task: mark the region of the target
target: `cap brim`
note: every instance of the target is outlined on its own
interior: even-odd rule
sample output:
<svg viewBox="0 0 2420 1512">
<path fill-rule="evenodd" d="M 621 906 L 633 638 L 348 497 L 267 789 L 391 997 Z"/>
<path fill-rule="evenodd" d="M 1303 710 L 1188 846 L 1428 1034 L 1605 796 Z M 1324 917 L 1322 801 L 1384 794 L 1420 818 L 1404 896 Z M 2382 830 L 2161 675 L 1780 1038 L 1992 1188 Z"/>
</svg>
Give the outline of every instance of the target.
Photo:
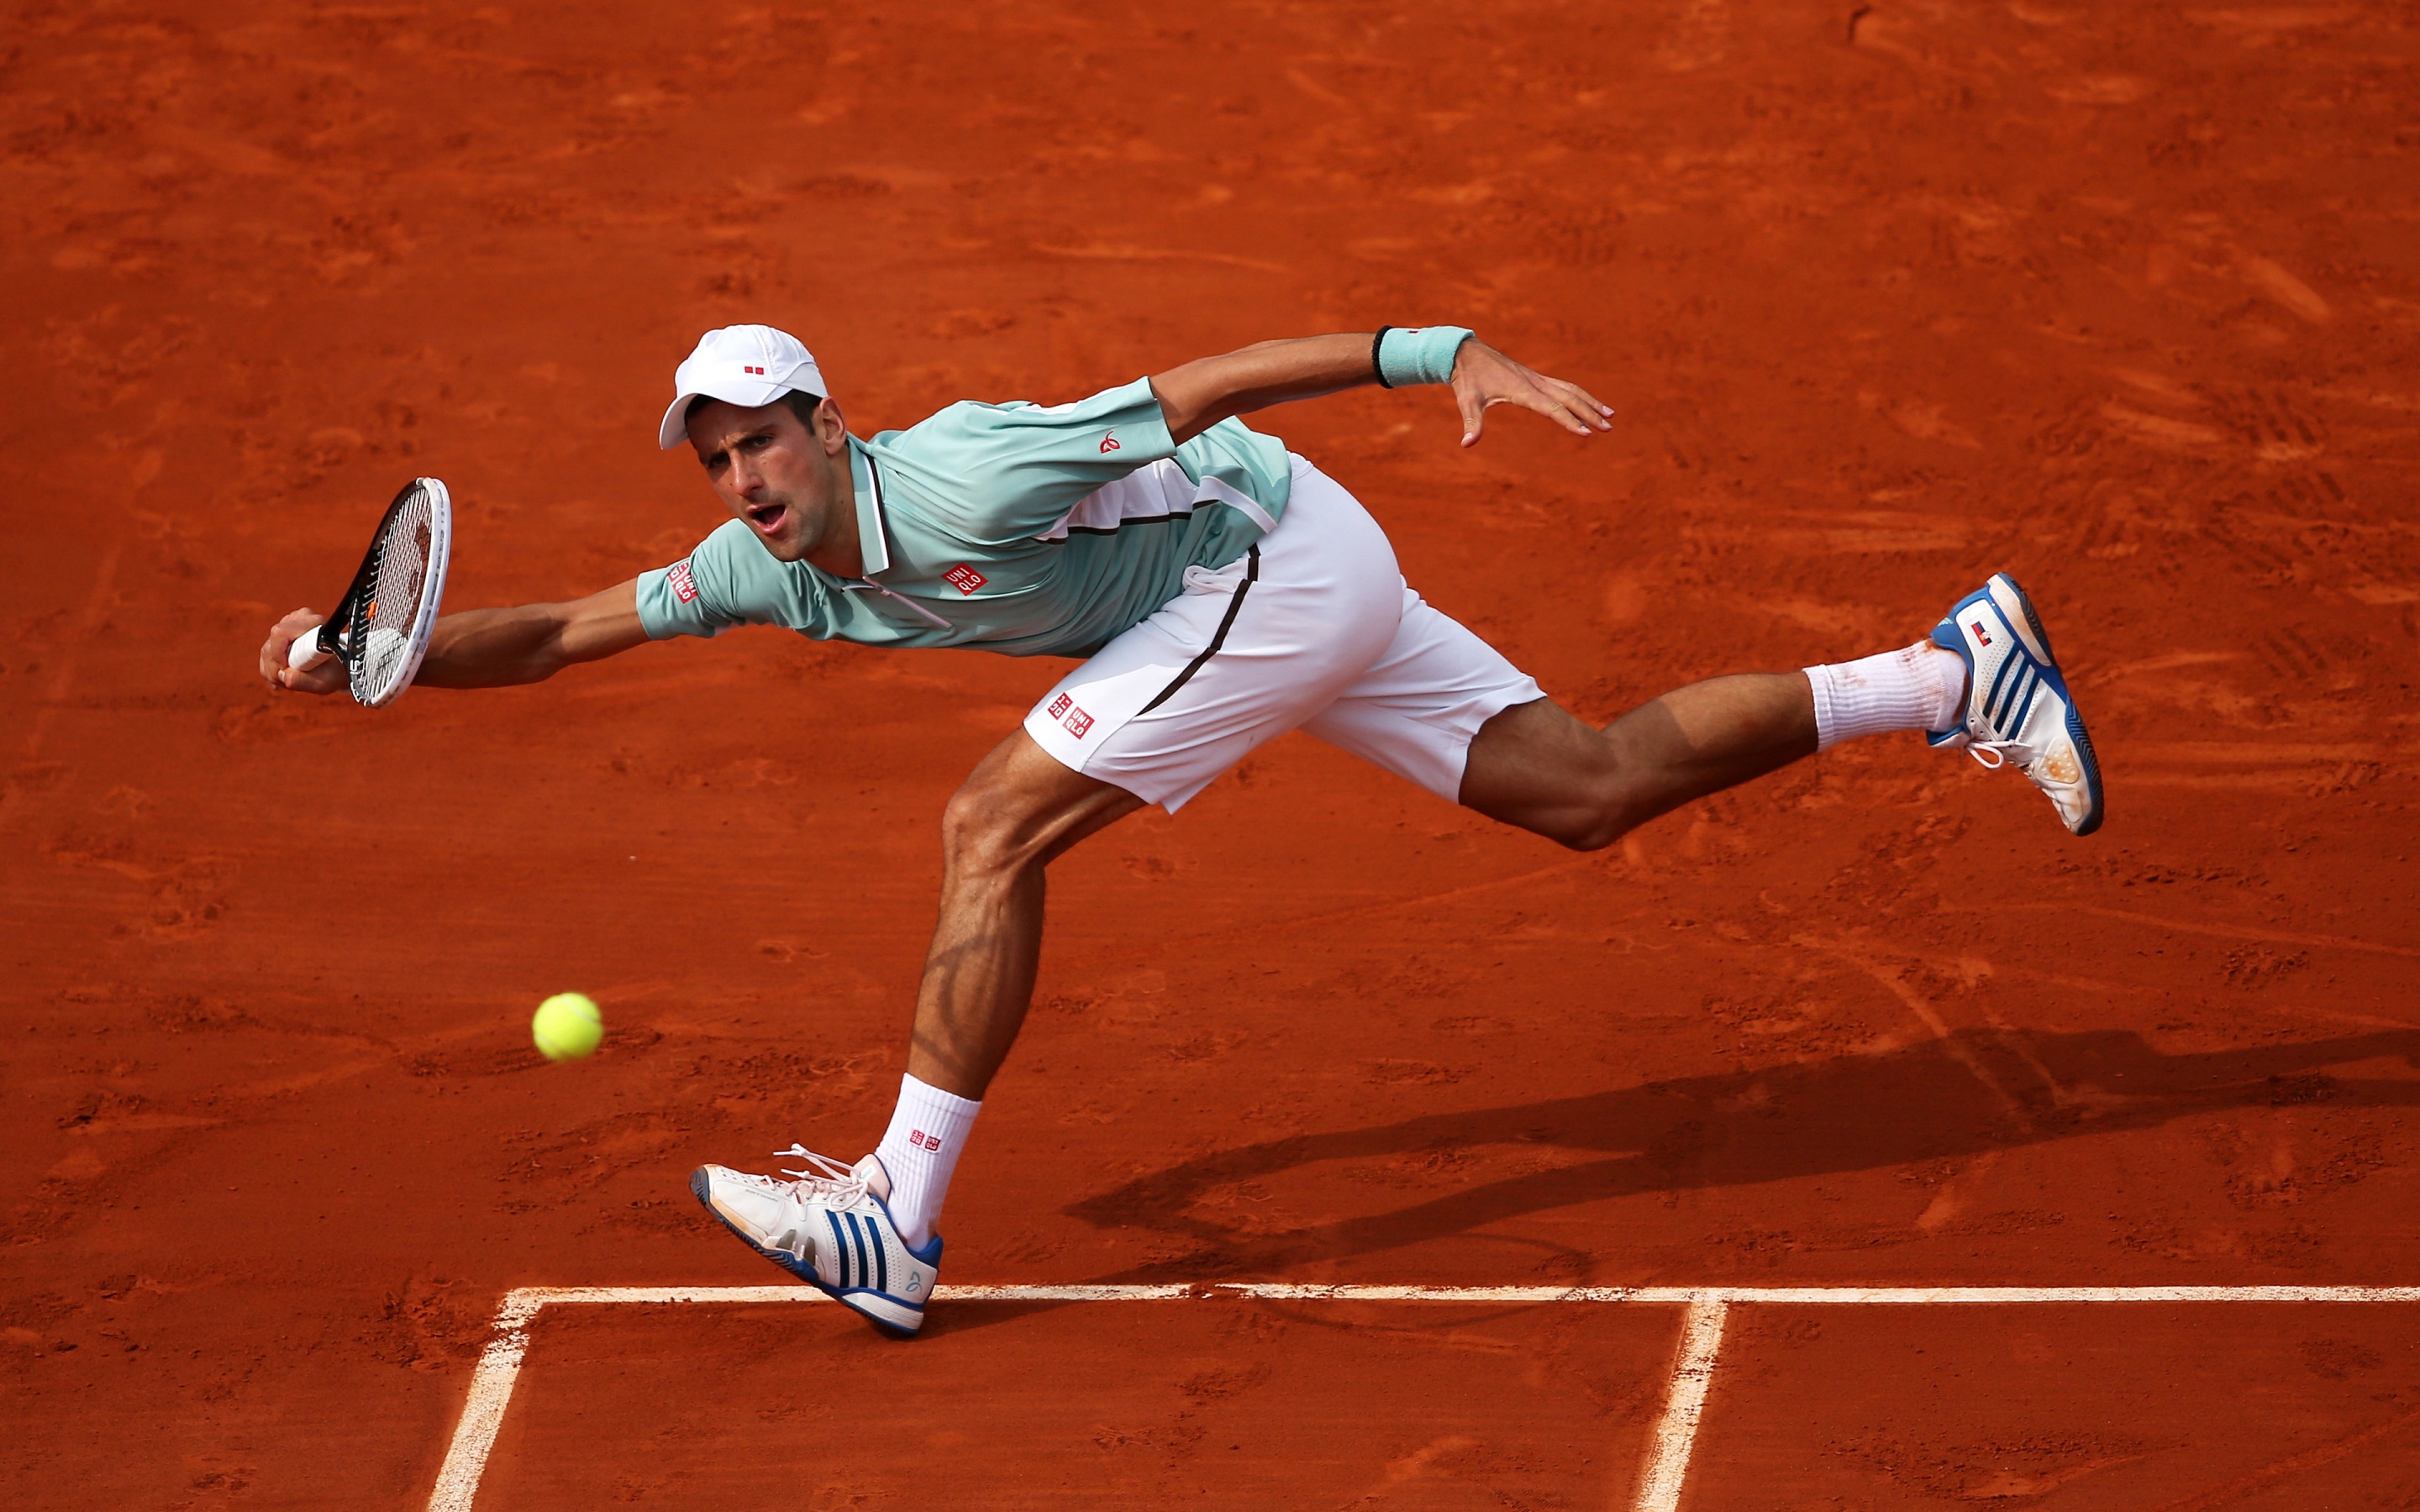
<svg viewBox="0 0 2420 1512">
<path fill-rule="evenodd" d="M 698 397 L 710 397 L 743 408 L 754 408 L 773 403 L 793 388 L 788 382 L 768 381 L 748 383 L 727 382 L 712 388 L 682 392 L 667 409 L 659 427 L 659 449 L 671 450 L 687 440 L 685 423 L 687 408 Z"/>
</svg>

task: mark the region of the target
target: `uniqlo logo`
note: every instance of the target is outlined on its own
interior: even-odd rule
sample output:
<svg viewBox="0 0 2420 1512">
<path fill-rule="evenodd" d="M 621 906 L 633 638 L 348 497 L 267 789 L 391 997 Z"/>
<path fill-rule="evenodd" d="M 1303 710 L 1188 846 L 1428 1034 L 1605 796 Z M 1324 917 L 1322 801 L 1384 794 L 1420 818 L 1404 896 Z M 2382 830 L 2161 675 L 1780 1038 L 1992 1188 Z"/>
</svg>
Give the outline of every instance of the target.
<svg viewBox="0 0 2420 1512">
<path fill-rule="evenodd" d="M 1094 717 L 1079 708 L 1071 708 L 1062 722 L 1076 738 L 1082 739 L 1094 722 Z"/>
<path fill-rule="evenodd" d="M 1046 713 L 1047 717 L 1058 720 L 1072 705 L 1072 698 L 1067 694 L 1063 692 L 1056 697 L 1047 707 Z"/>
<path fill-rule="evenodd" d="M 970 564 L 961 563 L 943 574 L 944 579 L 965 595 L 970 595 L 986 583 L 987 579 Z"/>
<path fill-rule="evenodd" d="M 930 1135 L 920 1130 L 911 1130 L 909 1141 L 912 1147 L 923 1149 L 933 1153 L 939 1153 L 942 1142 L 938 1136 Z"/>
<path fill-rule="evenodd" d="M 765 376 L 766 370 L 763 366 L 748 365 L 743 365 L 743 372 L 750 375 L 760 376 Z"/>
<path fill-rule="evenodd" d="M 689 560 L 671 566 L 667 573 L 667 582 L 680 603 L 688 603 L 695 600 L 699 594 Z"/>
</svg>

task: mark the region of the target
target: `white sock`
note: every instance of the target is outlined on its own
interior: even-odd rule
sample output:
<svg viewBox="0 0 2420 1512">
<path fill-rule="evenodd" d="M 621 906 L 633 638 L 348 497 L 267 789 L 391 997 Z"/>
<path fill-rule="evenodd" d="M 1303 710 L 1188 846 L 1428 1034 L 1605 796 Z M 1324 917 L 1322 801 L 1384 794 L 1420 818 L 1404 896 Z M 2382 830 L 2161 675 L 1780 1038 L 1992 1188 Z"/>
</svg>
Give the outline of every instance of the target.
<svg viewBox="0 0 2420 1512">
<path fill-rule="evenodd" d="M 1805 668 L 1812 688 L 1821 750 L 1851 737 L 1901 731 L 1944 731 L 1963 725 L 1966 670 L 1962 657 L 1927 640 L 1900 649 L 1844 663 Z"/>
<path fill-rule="evenodd" d="M 887 1201 L 902 1239 L 912 1248 L 921 1248 L 933 1234 L 962 1146 L 982 1104 L 928 1086 L 912 1075 L 905 1075 L 892 1120 L 876 1152 L 892 1186 Z"/>
</svg>

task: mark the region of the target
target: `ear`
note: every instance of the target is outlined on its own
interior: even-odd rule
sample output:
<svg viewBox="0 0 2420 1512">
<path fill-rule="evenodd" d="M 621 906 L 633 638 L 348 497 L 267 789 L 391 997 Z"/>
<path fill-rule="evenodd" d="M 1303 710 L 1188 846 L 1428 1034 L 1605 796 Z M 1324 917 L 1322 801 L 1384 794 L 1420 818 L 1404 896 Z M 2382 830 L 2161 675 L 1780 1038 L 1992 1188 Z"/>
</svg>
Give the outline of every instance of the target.
<svg viewBox="0 0 2420 1512">
<path fill-rule="evenodd" d="M 814 423 L 817 438 L 828 455 L 838 456 L 845 451 L 848 433 L 845 418 L 836 401 L 826 395 L 816 409 Z"/>
</svg>

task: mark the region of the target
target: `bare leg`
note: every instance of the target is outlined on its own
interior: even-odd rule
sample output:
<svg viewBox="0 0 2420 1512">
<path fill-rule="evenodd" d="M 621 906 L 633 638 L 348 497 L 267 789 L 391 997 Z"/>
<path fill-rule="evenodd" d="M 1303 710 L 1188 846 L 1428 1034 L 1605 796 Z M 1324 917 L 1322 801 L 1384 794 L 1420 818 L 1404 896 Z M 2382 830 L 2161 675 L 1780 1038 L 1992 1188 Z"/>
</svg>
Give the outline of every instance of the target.
<svg viewBox="0 0 2420 1512">
<path fill-rule="evenodd" d="M 952 800 L 943 818 L 945 870 L 939 918 L 920 987 L 908 1070 L 922 1082 L 970 1100 L 980 1100 L 1020 1030 L 1036 978 L 1045 913 L 1047 865 L 1078 841 L 1143 806 L 1132 794 L 1066 769 L 1019 730 L 988 754 Z M 1582 850 L 1602 847 L 1642 822 L 1700 795 L 1740 783 L 1810 753 L 1817 745 L 1812 696 L 1804 673 L 1730 676 L 1684 687 L 1644 705 L 1598 733 L 1545 700 L 1505 710 L 1483 726 L 1470 748 L 1460 799 L 1478 810 Z"/>
<path fill-rule="evenodd" d="M 1688 801 L 1751 779 L 1816 751 L 1817 734 L 1812 691 L 1804 672 L 1730 675 L 1684 687 L 1648 702 L 1597 732 L 1547 700 L 1503 710 L 1481 728 L 1470 746 L 1459 801 L 1481 812 L 1580 850 L 1600 849 L 1640 824 Z"/>
<path fill-rule="evenodd" d="M 923 1082 L 966 1099 L 980 1100 L 1020 1030 L 1035 982 L 1045 915 L 1046 865 L 1078 841 L 1143 806 L 1132 794 L 1067 769 L 1019 730 L 987 755 L 951 801 L 943 819 L 945 867 L 939 924 L 922 978 L 907 1070 Z"/>
</svg>

